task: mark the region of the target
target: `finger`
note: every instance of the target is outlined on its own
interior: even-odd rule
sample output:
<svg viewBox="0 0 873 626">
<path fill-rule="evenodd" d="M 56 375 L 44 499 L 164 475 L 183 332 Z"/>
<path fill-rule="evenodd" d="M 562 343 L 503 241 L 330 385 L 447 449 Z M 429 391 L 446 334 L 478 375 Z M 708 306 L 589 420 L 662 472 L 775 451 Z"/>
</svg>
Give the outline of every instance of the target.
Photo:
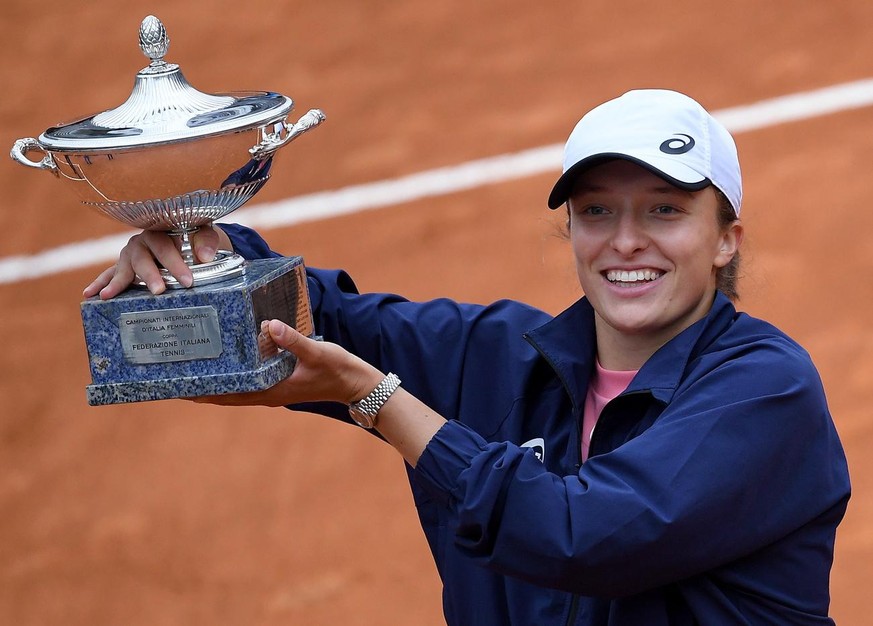
<svg viewBox="0 0 873 626">
<path fill-rule="evenodd" d="M 223 406 L 241 406 L 247 404 L 246 399 L 247 401 L 248 394 L 225 394 L 223 395 L 217 395 L 193 397 L 188 399 L 195 403 L 202 404 L 207 404 Z"/>
<path fill-rule="evenodd" d="M 114 273 L 106 286 L 100 292 L 100 298 L 103 300 L 108 300 L 123 292 L 133 281 L 135 277 L 135 273 L 129 264 L 120 262 L 113 269 Z"/>
<path fill-rule="evenodd" d="M 133 281 L 135 276 L 138 276 L 146 285 L 151 293 L 156 295 L 162 293 L 166 289 L 166 285 L 161 274 L 157 261 L 150 251 L 145 246 L 139 245 L 132 249 L 127 257 L 127 263 L 124 267 L 130 269 L 130 281 Z M 125 275 L 119 279 L 127 278 Z"/>
<path fill-rule="evenodd" d="M 287 350 L 299 357 L 304 357 L 312 352 L 307 342 L 314 342 L 300 333 L 295 329 L 279 320 L 273 319 L 268 322 L 266 329 L 273 340 L 278 346 Z"/>
<path fill-rule="evenodd" d="M 200 228 L 191 238 L 191 242 L 194 253 L 197 259 L 203 263 L 211 262 L 215 257 L 219 244 L 219 234 L 211 225 L 207 225 Z"/>
<path fill-rule="evenodd" d="M 249 392 L 193 397 L 187 399 L 195 403 L 202 404 L 207 404 L 219 406 L 262 406 L 277 407 L 289 403 L 282 400 L 280 394 L 276 393 L 274 387 L 266 390 Z"/>
<path fill-rule="evenodd" d="M 83 291 L 83 296 L 87 298 L 97 295 L 101 290 L 109 284 L 116 271 L 116 266 L 112 266 L 99 274 Z"/>
<path fill-rule="evenodd" d="M 162 266 L 185 287 L 190 287 L 193 283 L 193 275 L 170 236 L 163 233 L 145 231 L 138 240 L 139 245 L 131 249 L 130 263 L 136 273 L 146 284 L 152 293 L 160 293 L 164 291 L 165 285 L 158 266 L 158 262 Z"/>
</svg>

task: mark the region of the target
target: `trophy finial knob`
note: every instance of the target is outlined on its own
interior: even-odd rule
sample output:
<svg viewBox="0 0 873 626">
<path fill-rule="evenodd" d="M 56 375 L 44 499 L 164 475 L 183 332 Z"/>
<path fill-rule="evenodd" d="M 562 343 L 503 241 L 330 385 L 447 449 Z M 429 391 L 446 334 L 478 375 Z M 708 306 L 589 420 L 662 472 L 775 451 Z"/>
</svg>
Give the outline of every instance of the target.
<svg viewBox="0 0 873 626">
<path fill-rule="evenodd" d="M 162 22 L 156 16 L 150 15 L 143 19 L 140 28 L 139 40 L 141 49 L 146 56 L 151 59 L 153 65 L 157 63 L 162 63 L 169 46 L 169 38 Z"/>
</svg>

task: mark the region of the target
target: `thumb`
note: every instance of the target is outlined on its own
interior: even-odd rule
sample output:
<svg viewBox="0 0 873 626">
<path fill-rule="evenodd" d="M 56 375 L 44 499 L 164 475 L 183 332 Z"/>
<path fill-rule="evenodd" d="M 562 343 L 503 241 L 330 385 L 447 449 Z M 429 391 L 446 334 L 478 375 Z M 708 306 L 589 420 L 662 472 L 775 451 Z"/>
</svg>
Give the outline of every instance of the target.
<svg viewBox="0 0 873 626">
<path fill-rule="evenodd" d="M 215 258 L 217 249 L 219 242 L 219 237 L 215 230 L 209 226 L 203 226 L 191 237 L 192 245 L 195 255 L 200 262 L 206 263 L 211 261 Z"/>
<path fill-rule="evenodd" d="M 272 319 L 267 324 L 267 331 L 272 339 L 278 346 L 291 352 L 298 356 L 306 353 L 308 347 L 306 344 L 307 338 L 292 327 L 277 319 Z"/>
</svg>

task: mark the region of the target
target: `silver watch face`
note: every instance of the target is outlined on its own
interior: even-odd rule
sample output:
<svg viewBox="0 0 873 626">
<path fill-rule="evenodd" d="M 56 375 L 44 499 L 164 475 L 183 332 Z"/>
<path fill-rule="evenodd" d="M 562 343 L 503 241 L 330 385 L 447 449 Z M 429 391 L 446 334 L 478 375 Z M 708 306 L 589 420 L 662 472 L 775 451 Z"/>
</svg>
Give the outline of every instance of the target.
<svg viewBox="0 0 873 626">
<path fill-rule="evenodd" d="M 354 422 L 360 426 L 367 429 L 372 429 L 375 424 L 375 419 L 369 415 L 359 410 L 353 406 L 349 406 L 349 413 Z"/>
</svg>

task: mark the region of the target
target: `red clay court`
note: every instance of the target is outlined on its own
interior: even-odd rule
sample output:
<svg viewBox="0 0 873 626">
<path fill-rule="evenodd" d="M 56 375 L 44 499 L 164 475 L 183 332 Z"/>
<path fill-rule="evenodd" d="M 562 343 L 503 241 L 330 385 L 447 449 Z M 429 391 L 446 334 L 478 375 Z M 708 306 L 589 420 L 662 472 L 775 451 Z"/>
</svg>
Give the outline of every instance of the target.
<svg viewBox="0 0 873 626">
<path fill-rule="evenodd" d="M 32 625 L 441 624 L 439 582 L 413 509 L 401 461 L 389 447 L 343 424 L 277 409 L 223 409 L 179 401 L 93 408 L 86 404 L 84 388 L 90 381 L 78 307 L 82 289 L 109 261 L 82 249 L 81 242 L 123 232 L 125 228 L 81 206 L 60 181 L 7 160 L 0 169 L 4 197 L 0 238 L 0 312 L 0 624 Z M 38 134 L 51 125 L 118 106 L 129 95 L 135 73 L 147 63 L 136 44 L 139 22 L 150 12 L 162 18 L 172 39 L 167 59 L 180 64 L 189 82 L 201 91 L 274 90 L 295 98 L 298 116 L 314 106 L 326 111 L 328 122 L 278 155 L 270 184 L 231 220 L 258 222 L 266 204 L 361 185 L 352 195 L 366 195 L 372 183 L 561 143 L 582 112 L 633 87 L 668 87 L 689 93 L 714 112 L 873 78 L 873 3 L 863 0 L 824 3 L 600 0 L 536 4 L 514 0 L 476 2 L 239 2 L 53 3 L 6 0 L 0 27 L 3 54 L 0 145 Z M 873 105 L 842 106 L 835 111 L 736 132 L 745 177 L 744 219 L 746 230 L 741 308 L 776 323 L 809 350 L 821 372 L 852 471 L 854 494 L 839 534 L 832 580 L 832 616 L 841 624 L 865 624 L 873 607 L 866 585 L 873 574 L 873 417 L 873 297 L 869 166 L 873 152 Z M 277 251 L 302 255 L 311 266 L 346 268 L 362 290 L 394 291 L 415 299 L 442 296 L 482 303 L 509 296 L 557 313 L 580 295 L 568 247 L 556 233 L 561 218 L 546 209 L 546 197 L 560 164 L 552 170 L 298 224 L 284 218 L 261 230 Z M 48 252 L 57 253 L 49 274 L 23 280 L 13 262 L 42 267 Z"/>
</svg>

